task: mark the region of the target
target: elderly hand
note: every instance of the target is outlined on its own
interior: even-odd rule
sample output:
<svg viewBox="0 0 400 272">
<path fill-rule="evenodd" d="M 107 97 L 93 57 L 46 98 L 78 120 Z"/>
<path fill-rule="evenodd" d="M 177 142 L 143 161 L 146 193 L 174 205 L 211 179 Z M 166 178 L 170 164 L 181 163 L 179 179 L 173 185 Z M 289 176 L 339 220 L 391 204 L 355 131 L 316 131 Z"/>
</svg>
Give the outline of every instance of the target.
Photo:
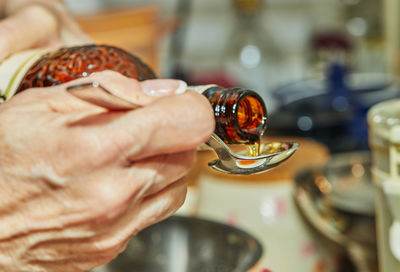
<svg viewBox="0 0 400 272">
<path fill-rule="evenodd" d="M 77 44 L 90 43 L 91 39 L 83 32 L 68 13 L 61 0 L 0 0 L 0 12 L 6 17 L 0 21 L 0 60 L 16 52 L 29 48 L 52 46 L 70 45 Z"/>
<path fill-rule="evenodd" d="M 208 140 L 214 128 L 213 113 L 208 101 L 201 95 L 188 91 L 182 94 L 173 94 L 179 82 L 175 80 L 152 80 L 140 82 L 113 72 L 105 71 L 61 86 L 27 90 L 0 105 L 0 271 L 86 271 L 108 262 L 124 249 L 130 237 L 147 226 L 161 220 L 170 215 L 183 203 L 186 191 L 184 176 L 193 163 L 196 147 Z M 144 106 L 136 110 L 119 112 L 111 111 L 88 103 L 65 92 L 66 86 L 94 80 L 98 81 L 114 94 Z"/>
</svg>

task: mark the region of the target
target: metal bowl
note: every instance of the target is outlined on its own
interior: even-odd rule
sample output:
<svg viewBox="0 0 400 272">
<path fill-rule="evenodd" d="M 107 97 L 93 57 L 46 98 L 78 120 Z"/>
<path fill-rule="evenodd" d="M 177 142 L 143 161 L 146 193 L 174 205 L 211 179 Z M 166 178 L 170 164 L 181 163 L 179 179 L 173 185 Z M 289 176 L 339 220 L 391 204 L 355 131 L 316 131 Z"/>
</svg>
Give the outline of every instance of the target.
<svg viewBox="0 0 400 272">
<path fill-rule="evenodd" d="M 140 232 L 137 236 L 133 237 L 126 250 L 115 259 L 108 264 L 100 268 L 98 268 L 93 272 L 128 272 L 132 271 L 149 272 L 240 272 L 246 271 L 256 264 L 262 254 L 262 246 L 254 237 L 243 231 L 227 225 L 203 219 L 193 217 L 173 216 Z"/>
<path fill-rule="evenodd" d="M 365 272 L 376 271 L 377 263 L 377 253 L 374 202 L 374 189 L 371 178 L 369 152 L 359 152 L 336 155 L 323 167 L 304 170 L 296 176 L 295 197 L 296 204 L 307 222 L 325 237 L 343 247 L 359 272 Z"/>
</svg>

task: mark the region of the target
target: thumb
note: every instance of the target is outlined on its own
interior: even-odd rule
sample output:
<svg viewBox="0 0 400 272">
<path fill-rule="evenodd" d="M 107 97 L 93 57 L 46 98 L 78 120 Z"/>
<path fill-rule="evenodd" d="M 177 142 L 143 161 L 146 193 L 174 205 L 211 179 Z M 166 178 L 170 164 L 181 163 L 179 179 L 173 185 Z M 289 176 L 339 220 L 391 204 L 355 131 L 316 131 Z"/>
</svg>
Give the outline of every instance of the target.
<svg viewBox="0 0 400 272">
<path fill-rule="evenodd" d="M 140 82 L 134 79 L 126 77 L 114 71 L 104 71 L 102 72 L 94 73 L 88 77 L 72 81 L 62 85 L 61 88 L 68 89 L 69 93 L 76 97 L 93 105 L 99 106 L 111 110 L 124 110 L 133 109 L 137 106 L 145 106 L 150 104 L 162 97 L 171 95 L 180 94 L 186 91 L 187 87 L 186 83 L 180 80 L 166 79 L 155 79 L 142 81 Z M 128 106 L 126 102 L 130 104 Z"/>
<path fill-rule="evenodd" d="M 57 33 L 57 21 L 50 11 L 45 8 L 38 5 L 32 5 L 18 11 L 18 12 L 13 15 L 8 17 L 0 22 L 0 61 L 4 58 L 14 53 L 24 49 L 30 48 L 36 45 L 40 42 L 48 38 Z"/>
</svg>

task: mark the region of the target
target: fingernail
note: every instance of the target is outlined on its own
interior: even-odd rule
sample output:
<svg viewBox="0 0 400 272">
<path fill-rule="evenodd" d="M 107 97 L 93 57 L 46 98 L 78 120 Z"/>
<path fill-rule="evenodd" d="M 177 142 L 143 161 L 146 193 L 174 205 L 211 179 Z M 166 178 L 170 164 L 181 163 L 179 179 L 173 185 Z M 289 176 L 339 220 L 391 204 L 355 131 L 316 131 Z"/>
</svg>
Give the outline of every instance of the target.
<svg viewBox="0 0 400 272">
<path fill-rule="evenodd" d="M 187 88 L 187 84 L 184 81 L 171 79 L 155 79 L 151 80 L 147 80 L 140 82 L 142 89 L 147 95 L 152 96 L 161 96 L 173 94 L 181 94 L 185 92 Z"/>
</svg>

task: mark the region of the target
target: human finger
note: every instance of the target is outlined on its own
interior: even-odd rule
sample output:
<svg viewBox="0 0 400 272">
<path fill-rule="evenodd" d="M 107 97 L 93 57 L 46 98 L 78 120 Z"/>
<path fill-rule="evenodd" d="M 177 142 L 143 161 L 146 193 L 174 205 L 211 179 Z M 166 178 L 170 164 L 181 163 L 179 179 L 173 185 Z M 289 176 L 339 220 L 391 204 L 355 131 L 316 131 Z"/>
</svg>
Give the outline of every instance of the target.
<svg viewBox="0 0 400 272">
<path fill-rule="evenodd" d="M 112 71 L 105 71 L 92 74 L 88 77 L 78 79 L 61 85 L 56 87 L 61 93 L 68 89 L 72 89 L 70 93 L 82 100 L 91 104 L 107 108 L 107 104 L 116 103 L 109 95 L 105 96 L 104 92 L 109 93 L 113 96 L 115 96 L 139 106 L 144 106 L 164 96 L 171 95 L 180 94 L 186 91 L 187 86 L 185 82 L 179 80 L 169 79 L 157 79 L 141 81 L 123 76 L 122 74 Z M 70 112 L 70 106 L 75 107 L 74 103 L 70 104 L 65 102 L 64 98 L 60 97 L 52 102 L 52 107 L 61 112 Z"/>
<path fill-rule="evenodd" d="M 207 99 L 203 96 L 192 91 L 188 91 L 183 94 L 179 95 L 163 97 L 146 106 L 124 114 L 120 116 L 113 121 L 101 127 L 88 128 L 88 133 L 96 134 L 99 141 L 107 143 L 108 147 L 113 149 L 108 152 L 117 152 L 119 157 L 119 163 L 125 166 L 127 162 L 132 162 L 159 154 L 171 153 L 178 152 L 195 148 L 208 140 L 214 130 L 215 123 L 211 106 Z"/>
<path fill-rule="evenodd" d="M 24 259 L 26 262 L 30 264 L 31 271 L 46 271 L 67 272 L 71 271 L 80 272 L 89 271 L 94 268 L 100 266 L 109 262 L 125 249 L 129 242 L 130 237 L 113 248 L 105 250 L 97 250 L 93 249 L 89 252 L 82 252 L 83 247 L 79 246 L 84 243 L 82 240 L 78 241 L 73 241 L 66 239 L 58 239 L 60 240 L 42 243 L 34 247 L 25 254 Z"/>
<path fill-rule="evenodd" d="M 102 222 L 108 222 L 116 220 L 125 211 L 132 201 L 137 201 L 161 191 L 176 181 L 184 177 L 194 162 L 195 150 L 165 155 L 161 155 L 144 160 L 128 168 L 122 168 L 119 166 L 109 167 L 102 167 L 97 170 L 89 166 L 82 167 L 78 171 L 78 175 L 75 168 L 70 166 L 71 170 L 63 174 L 59 174 L 61 179 L 63 176 L 70 177 L 65 184 L 58 184 L 58 187 L 63 187 L 64 189 L 58 192 L 48 191 L 41 196 L 41 200 L 39 206 L 43 203 L 52 207 L 51 214 L 55 216 L 49 216 L 50 210 L 43 216 L 40 209 L 35 205 L 26 205 L 25 210 L 28 211 L 35 220 L 31 222 L 30 227 L 42 228 L 44 223 L 46 228 L 52 227 L 67 222 L 74 225 L 88 223 L 93 221 Z M 47 166 L 35 165 L 35 175 L 43 176 Z M 58 205 L 56 200 L 63 199 L 64 205 Z M 60 173 L 60 168 L 53 170 Z M 84 164 L 91 164 L 85 160 Z M 64 214 L 61 216 L 56 216 L 60 214 Z"/>
<path fill-rule="evenodd" d="M 196 149 L 175 153 L 159 155 L 154 157 L 147 158 L 136 162 L 121 173 L 124 174 L 128 172 L 127 176 L 135 174 L 136 177 L 141 176 L 146 180 L 146 185 L 147 189 L 144 193 L 144 197 L 154 194 L 164 189 L 175 181 L 184 177 L 194 164 L 196 155 Z"/>
<path fill-rule="evenodd" d="M 136 234 L 143 229 L 164 219 L 173 214 L 185 201 L 187 189 L 187 183 L 186 178 L 181 178 L 160 191 L 154 194 L 139 200 L 140 201 L 131 201 L 125 212 L 118 218 L 114 218 L 111 223 L 106 221 L 100 221 L 100 229 L 104 223 L 107 227 L 102 238 L 98 239 L 96 243 L 88 244 L 89 248 L 94 247 L 98 249 L 103 249 L 112 248 L 117 244 L 119 244 L 127 238 Z"/>
<path fill-rule="evenodd" d="M 137 232 L 170 216 L 178 210 L 183 204 L 186 198 L 187 188 L 187 181 L 185 177 L 183 177 L 160 191 L 143 199 L 138 210 L 135 220 L 132 220 L 131 215 L 136 212 L 132 212 L 129 208 L 125 216 L 127 221 L 131 222 L 130 226 L 133 231 L 130 235 L 138 233 Z M 129 231 L 129 223 L 127 228 Z"/>
<path fill-rule="evenodd" d="M 190 169 L 194 162 L 195 156 L 195 151 L 192 150 L 183 152 L 165 155 L 161 155 L 141 161 L 130 167 L 121 169 L 121 167 L 117 166 L 99 170 L 89 178 L 82 180 L 78 177 L 75 181 L 68 184 L 69 195 L 64 195 L 64 203 L 68 203 L 69 214 L 75 214 L 84 212 L 87 216 L 72 219 L 74 224 L 82 223 L 82 220 L 90 221 L 94 219 L 97 221 L 112 221 L 125 211 L 130 202 L 147 197 L 161 191 L 176 181 L 184 177 Z"/>
<path fill-rule="evenodd" d="M 51 13 L 49 10 L 39 5 L 30 5 L 18 11 L 14 14 L 1 21 L 0 22 L 0 46 L 0 60 L 18 51 L 32 47 L 51 36 L 57 35 L 57 20 Z"/>
<path fill-rule="evenodd" d="M 13 14 L 22 8 L 28 5 L 39 5 L 47 9 L 51 12 L 58 22 L 58 35 L 48 37 L 45 44 L 41 44 L 44 46 L 58 46 L 63 45 L 67 46 L 85 43 L 93 43 L 93 40 L 85 33 L 82 30 L 71 14 L 70 14 L 62 0 L 14 0 L 12 1 L 8 1 L 5 11 L 6 14 Z"/>
<path fill-rule="evenodd" d="M 104 71 L 92 74 L 88 77 L 78 79 L 61 85 L 44 88 L 37 88 L 29 89 L 19 93 L 5 103 L 11 105 L 16 103 L 20 106 L 26 104 L 26 106 L 34 104 L 41 107 L 41 111 L 46 110 L 50 110 L 57 113 L 74 113 L 79 116 L 70 116 L 74 120 L 79 120 L 82 111 L 88 111 L 91 115 L 94 111 L 106 113 L 107 109 L 89 101 L 97 100 L 98 92 L 97 87 L 85 87 L 76 91 L 83 92 L 89 95 L 87 100 L 81 99 L 67 92 L 67 88 L 74 86 L 86 85 L 91 82 L 95 82 L 114 95 L 138 105 L 143 106 L 164 96 L 183 93 L 186 89 L 186 83 L 180 80 L 166 79 L 160 79 L 148 80 L 140 82 L 134 79 L 126 77 L 114 71 Z M 32 103 L 34 101 L 39 103 Z"/>
<path fill-rule="evenodd" d="M 92 225 L 88 225 L 85 229 L 93 231 L 94 235 L 89 238 L 81 239 L 58 239 L 54 241 L 51 240 L 39 243 L 30 249 L 27 256 L 30 262 L 46 267 L 56 267 L 55 264 L 68 263 L 72 268 L 85 267 L 86 270 L 105 263 L 109 261 L 125 248 L 129 239 L 139 231 L 150 225 L 160 221 L 171 215 L 174 212 L 183 204 L 186 194 L 186 183 L 185 179 L 180 179 L 161 191 L 142 200 L 138 201 L 132 201 L 125 213 L 118 218 L 114 218 L 112 221 L 93 221 Z M 75 226 L 68 232 L 73 233 Z M 97 255 L 97 259 L 92 257 Z"/>
<path fill-rule="evenodd" d="M 176 181 L 184 177 L 193 165 L 195 158 L 195 150 L 191 150 L 177 153 L 160 155 L 142 160 L 129 167 L 123 168 L 116 166 L 108 171 L 102 171 L 100 175 L 112 178 L 93 178 L 83 183 L 79 181 L 70 185 L 70 190 L 77 192 L 78 195 L 71 194 L 71 203 L 77 203 L 73 205 L 77 209 L 83 206 L 88 208 L 95 217 L 99 220 L 110 220 L 122 213 L 131 200 L 147 197 L 161 191 Z M 83 203 L 80 203 L 81 197 L 83 197 Z M 83 192 L 85 196 L 79 196 Z"/>
</svg>

